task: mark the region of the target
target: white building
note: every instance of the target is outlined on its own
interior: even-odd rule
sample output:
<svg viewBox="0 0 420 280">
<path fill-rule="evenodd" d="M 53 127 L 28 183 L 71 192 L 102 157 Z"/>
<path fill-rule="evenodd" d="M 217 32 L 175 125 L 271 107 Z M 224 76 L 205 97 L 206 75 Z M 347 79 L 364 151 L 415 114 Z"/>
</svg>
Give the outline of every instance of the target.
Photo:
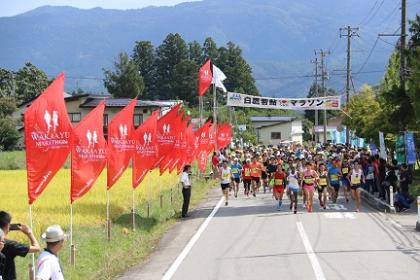
<svg viewBox="0 0 420 280">
<path fill-rule="evenodd" d="M 275 116 L 256 116 L 251 118 L 254 130 L 256 131 L 257 137 L 259 143 L 265 145 L 277 145 L 281 143 L 293 142 L 302 144 L 303 140 L 303 136 L 302 121 L 295 117 Z"/>
</svg>

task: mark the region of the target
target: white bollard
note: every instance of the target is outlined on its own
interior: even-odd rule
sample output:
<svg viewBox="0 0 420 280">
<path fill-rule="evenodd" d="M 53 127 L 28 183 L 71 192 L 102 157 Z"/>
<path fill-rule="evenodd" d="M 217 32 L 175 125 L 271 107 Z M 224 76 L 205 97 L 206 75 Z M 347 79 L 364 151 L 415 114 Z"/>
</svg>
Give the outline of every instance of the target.
<svg viewBox="0 0 420 280">
<path fill-rule="evenodd" d="M 389 199 L 390 207 L 390 212 L 392 213 L 396 213 L 395 207 L 394 204 L 394 195 L 393 188 L 392 184 L 389 188 L 390 192 L 389 196 L 390 200 Z"/>
<path fill-rule="evenodd" d="M 418 196 L 417 199 L 418 215 L 418 219 L 416 223 L 416 230 L 419 231 L 420 231 L 420 196 Z"/>
</svg>

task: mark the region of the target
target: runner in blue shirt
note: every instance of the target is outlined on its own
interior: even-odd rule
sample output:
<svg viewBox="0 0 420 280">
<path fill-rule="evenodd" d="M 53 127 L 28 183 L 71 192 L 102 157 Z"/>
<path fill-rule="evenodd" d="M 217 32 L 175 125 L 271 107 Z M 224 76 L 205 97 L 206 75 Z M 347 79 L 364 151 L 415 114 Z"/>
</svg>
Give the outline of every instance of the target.
<svg viewBox="0 0 420 280">
<path fill-rule="evenodd" d="M 232 184 L 233 184 L 235 198 L 236 198 L 238 193 L 240 180 L 241 178 L 242 171 L 242 167 L 238 160 L 238 158 L 234 158 L 234 160 L 232 164 L 231 165 L 232 180 Z"/>
<path fill-rule="evenodd" d="M 338 160 L 335 160 L 335 158 L 332 162 L 333 166 L 329 169 L 329 173 L 328 171 L 330 185 L 332 189 L 332 198 L 334 205 L 337 201 L 339 191 L 340 183 L 339 185 L 341 174 L 340 168 L 338 166 Z"/>
</svg>

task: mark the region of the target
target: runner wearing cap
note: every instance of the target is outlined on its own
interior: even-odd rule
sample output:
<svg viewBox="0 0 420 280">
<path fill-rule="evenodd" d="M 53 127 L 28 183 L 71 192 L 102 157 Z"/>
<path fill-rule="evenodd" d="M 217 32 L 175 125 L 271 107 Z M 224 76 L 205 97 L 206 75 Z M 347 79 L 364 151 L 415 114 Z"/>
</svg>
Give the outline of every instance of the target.
<svg viewBox="0 0 420 280">
<path fill-rule="evenodd" d="M 250 166 L 251 161 L 249 158 L 244 161 L 242 172 L 243 183 L 244 187 L 244 196 L 245 194 L 248 198 L 249 196 L 252 178 L 251 173 L 251 164 Z"/>
<path fill-rule="evenodd" d="M 235 198 L 236 198 L 239 190 L 239 185 L 241 177 L 242 169 L 242 167 L 238 160 L 239 159 L 235 157 L 232 164 L 231 165 L 231 169 L 234 193 Z"/>
<path fill-rule="evenodd" d="M 229 197 L 228 191 L 230 187 L 232 174 L 231 175 L 231 170 L 228 164 L 228 160 L 224 160 L 222 164 L 222 166 L 220 170 L 220 174 L 221 186 L 222 192 L 225 197 L 225 204 L 227 207 L 228 203 L 228 195 Z"/>
<path fill-rule="evenodd" d="M 64 278 L 59 261 L 58 257 L 58 253 L 63 247 L 66 236 L 64 232 L 59 225 L 53 225 L 48 227 L 41 237 L 47 243 L 47 248 L 41 254 L 38 259 L 37 265 L 37 269 L 36 280 L 63 280 Z"/>
<path fill-rule="evenodd" d="M 277 170 L 274 174 L 274 183 L 273 194 L 276 200 L 277 202 L 278 200 L 277 210 L 280 210 L 282 205 L 282 200 L 284 192 L 285 186 L 286 176 L 287 176 L 283 169 L 282 165 L 278 165 Z"/>
<path fill-rule="evenodd" d="M 263 169 L 263 165 L 258 161 L 257 156 L 254 156 L 254 157 L 251 164 L 251 172 L 253 191 L 253 196 L 256 197 L 256 191 L 260 188 L 261 184 L 261 178 Z"/>
</svg>

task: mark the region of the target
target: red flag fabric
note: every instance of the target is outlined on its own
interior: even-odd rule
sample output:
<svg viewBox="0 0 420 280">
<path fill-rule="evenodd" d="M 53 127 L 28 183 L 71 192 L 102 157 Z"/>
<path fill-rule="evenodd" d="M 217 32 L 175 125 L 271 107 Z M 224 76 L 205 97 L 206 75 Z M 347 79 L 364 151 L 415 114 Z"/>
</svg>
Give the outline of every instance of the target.
<svg viewBox="0 0 420 280">
<path fill-rule="evenodd" d="M 171 172 L 180 164 L 182 164 L 185 151 L 186 147 L 186 130 L 189 119 L 187 115 L 181 122 L 178 128 L 177 138 L 174 146 L 173 153 L 173 158 L 169 166 L 169 171 Z"/>
<path fill-rule="evenodd" d="M 206 63 L 199 69 L 198 80 L 198 90 L 199 96 L 203 96 L 207 90 L 210 86 L 213 78 L 211 68 L 211 61 L 210 59 L 206 61 Z"/>
<path fill-rule="evenodd" d="M 71 194 L 70 199 L 72 204 L 76 199 L 80 198 L 90 190 L 106 165 L 106 147 L 107 147 L 103 132 L 103 117 L 105 106 L 104 100 L 99 105 L 86 116 L 76 127 L 73 131 L 72 142 L 71 173 Z"/>
<path fill-rule="evenodd" d="M 160 165 L 161 162 L 171 151 L 175 142 L 176 134 L 175 124 L 179 121 L 177 116 L 179 108 L 181 107 L 181 102 L 175 106 L 171 110 L 161 117 L 157 122 L 157 128 L 156 132 L 159 154 L 158 160 L 156 161 L 155 166 Z"/>
<path fill-rule="evenodd" d="M 134 99 L 113 118 L 109 124 L 108 129 L 107 163 L 107 183 L 108 191 L 120 177 L 126 169 L 132 156 L 135 146 L 135 141 L 133 137 L 134 128 L 133 123 L 133 113 L 138 100 Z"/>
<path fill-rule="evenodd" d="M 232 141 L 232 128 L 230 124 L 219 124 L 217 130 L 217 145 L 220 149 L 224 148 L 229 145 Z"/>
<path fill-rule="evenodd" d="M 158 148 L 156 134 L 157 122 L 159 114 L 159 110 L 155 110 L 152 114 L 142 125 L 138 127 L 134 134 L 135 141 L 136 147 L 133 158 L 133 168 L 132 187 L 135 188 L 140 184 L 149 170 L 153 169 L 158 158 Z"/>
<path fill-rule="evenodd" d="M 198 166 L 200 170 L 200 171 L 205 172 L 208 159 L 209 150 L 209 131 L 212 124 L 210 121 L 206 123 L 200 128 L 200 129 L 196 131 L 195 135 L 200 137 L 199 138 L 199 145 L 197 153 L 198 161 Z"/>
<path fill-rule="evenodd" d="M 208 149 L 208 153 L 210 153 L 215 150 L 216 150 L 216 143 L 217 145 L 216 139 L 217 141 L 216 128 L 217 126 L 213 124 L 209 129 L 208 132 L 208 136 L 209 140 L 208 145 L 207 151 Z"/>
<path fill-rule="evenodd" d="M 28 188 L 28 196 L 29 204 L 32 204 L 41 194 L 54 176 L 64 163 L 71 149 L 71 143 L 72 126 L 68 116 L 64 100 L 64 73 L 61 73 L 42 93 L 30 106 L 26 111 L 24 116 L 25 139 Z"/>
<path fill-rule="evenodd" d="M 181 110 L 178 114 L 173 120 L 172 125 L 171 123 L 172 131 L 174 134 L 174 142 L 168 154 L 163 159 L 160 164 L 160 176 L 164 173 L 166 169 L 172 167 L 174 162 L 176 164 L 178 153 L 180 142 L 179 138 L 182 131 L 183 122 L 184 122 L 182 118 L 184 114 L 184 110 Z M 173 168 L 169 170 L 172 172 Z"/>
<path fill-rule="evenodd" d="M 194 150 L 194 135 L 192 129 L 192 124 L 189 125 L 189 126 L 185 128 L 185 137 L 182 139 L 180 149 L 180 159 L 177 164 L 177 170 L 178 174 L 180 173 L 186 164 L 190 164 L 192 162 L 192 158 Z"/>
</svg>

